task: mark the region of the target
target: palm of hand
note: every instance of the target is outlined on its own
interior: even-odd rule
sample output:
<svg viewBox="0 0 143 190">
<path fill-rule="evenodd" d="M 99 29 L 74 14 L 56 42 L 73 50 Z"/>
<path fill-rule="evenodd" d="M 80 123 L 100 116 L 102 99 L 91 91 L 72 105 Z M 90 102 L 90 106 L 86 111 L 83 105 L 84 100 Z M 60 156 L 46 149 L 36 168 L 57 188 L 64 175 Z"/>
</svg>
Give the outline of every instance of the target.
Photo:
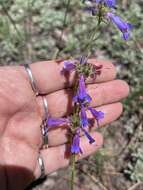
<svg viewBox="0 0 143 190">
<path fill-rule="evenodd" d="M 0 134 L 0 156 L 1 154 L 0 164 L 2 167 L 3 174 L 0 175 L 4 176 L 2 189 L 6 189 L 4 187 L 7 183 L 12 189 L 16 189 L 16 187 L 14 188 L 15 183 L 12 183 L 16 176 L 19 189 L 26 183 L 33 179 L 34 176 L 29 171 L 35 171 L 36 166 L 37 162 L 38 153 L 41 143 L 41 136 L 40 129 L 41 119 L 38 104 L 37 106 L 36 98 L 31 88 L 29 88 L 29 83 L 23 75 L 23 73 L 18 70 L 7 67 L 8 68 L 1 68 L 0 73 Z M 21 181 L 21 175 L 25 175 L 23 173 L 27 174 L 27 179 Z M 7 176 L 8 184 L 6 181 L 6 175 Z M 18 176 L 15 175 L 18 174 Z"/>
</svg>

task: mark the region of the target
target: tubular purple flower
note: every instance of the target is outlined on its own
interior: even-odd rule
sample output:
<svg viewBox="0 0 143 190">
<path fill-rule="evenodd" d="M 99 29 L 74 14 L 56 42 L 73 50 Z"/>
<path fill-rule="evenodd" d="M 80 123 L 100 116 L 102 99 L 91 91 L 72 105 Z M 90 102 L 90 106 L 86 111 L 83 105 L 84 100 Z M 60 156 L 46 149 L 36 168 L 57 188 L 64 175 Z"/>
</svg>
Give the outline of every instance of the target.
<svg viewBox="0 0 143 190">
<path fill-rule="evenodd" d="M 109 18 L 118 28 L 122 33 L 123 34 L 123 38 L 124 40 L 128 40 L 129 36 L 129 31 L 131 31 L 133 27 L 132 26 L 130 23 L 125 22 L 118 16 L 117 16 L 110 12 L 107 13 L 107 18 Z"/>
<path fill-rule="evenodd" d="M 105 3 L 106 5 L 107 6 L 111 8 L 114 8 L 116 4 L 116 0 L 85 0 L 88 1 L 92 3 L 98 3 L 96 4 Z"/>
<path fill-rule="evenodd" d="M 75 67 L 76 67 L 74 62 L 70 60 L 66 60 L 65 62 L 64 60 L 64 65 L 62 70 L 61 73 L 63 74 L 65 72 L 69 72 L 75 69 Z"/>
<path fill-rule="evenodd" d="M 111 8 L 114 8 L 116 4 L 116 0 L 105 0 L 106 5 Z"/>
<path fill-rule="evenodd" d="M 104 118 L 104 113 L 102 111 L 98 111 L 91 107 L 88 107 L 88 109 L 96 120 L 99 127 L 99 120 Z"/>
<path fill-rule="evenodd" d="M 90 135 L 84 128 L 81 128 L 84 133 L 84 134 L 88 139 L 90 144 L 96 143 L 95 142 L 95 141 Z"/>
<path fill-rule="evenodd" d="M 94 17 L 97 13 L 97 11 L 96 7 L 92 6 L 87 6 L 89 7 L 85 7 L 84 9 L 87 13 L 91 13 Z"/>
<path fill-rule="evenodd" d="M 80 61 L 79 61 L 81 65 L 86 64 L 88 59 L 87 57 L 83 56 L 81 56 L 80 59 Z"/>
<path fill-rule="evenodd" d="M 76 154 L 82 153 L 82 151 L 80 147 L 80 128 L 78 128 L 74 137 L 73 136 L 73 141 L 71 147 L 71 153 Z"/>
<path fill-rule="evenodd" d="M 47 128 L 49 129 L 53 127 L 64 125 L 69 125 L 70 122 L 68 118 L 56 118 L 48 117 L 47 122 Z"/>
<path fill-rule="evenodd" d="M 91 97 L 87 94 L 85 86 L 84 77 L 82 74 L 80 77 L 79 86 L 79 88 L 77 93 L 73 98 L 73 102 L 76 103 L 78 102 L 82 104 L 89 103 L 91 102 Z"/>
<path fill-rule="evenodd" d="M 81 124 L 83 128 L 87 127 L 88 125 L 88 121 L 85 109 L 85 108 L 82 104 L 80 116 L 81 118 Z"/>
</svg>

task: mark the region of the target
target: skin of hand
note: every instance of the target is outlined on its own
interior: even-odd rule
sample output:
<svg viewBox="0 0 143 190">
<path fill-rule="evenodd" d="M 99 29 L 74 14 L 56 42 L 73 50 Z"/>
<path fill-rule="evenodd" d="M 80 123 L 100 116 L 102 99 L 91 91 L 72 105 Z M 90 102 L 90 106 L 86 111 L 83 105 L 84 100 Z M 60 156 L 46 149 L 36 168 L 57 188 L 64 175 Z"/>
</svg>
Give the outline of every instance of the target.
<svg viewBox="0 0 143 190">
<path fill-rule="evenodd" d="M 26 72 L 23 66 L 2 66 L 0 69 L 0 186 L 2 190 L 19 190 L 24 188 L 40 176 L 40 168 L 37 160 L 39 151 L 42 144 L 42 138 L 40 126 L 45 113 L 44 112 L 43 101 L 41 96 L 36 97 L 32 89 Z M 61 117 L 65 116 L 71 112 L 72 100 L 72 87 L 74 83 L 74 73 L 71 73 L 68 79 L 61 75 L 60 72 L 63 66 L 63 62 L 59 64 L 54 61 L 44 61 L 31 64 L 31 69 L 39 90 L 47 99 L 49 108 L 49 112 L 52 117 Z M 118 118 L 122 112 L 122 105 L 119 101 L 128 95 L 129 91 L 128 85 L 123 80 L 115 80 L 116 73 L 115 68 L 111 62 L 105 61 L 97 61 L 91 58 L 90 62 L 96 65 L 103 65 L 102 73 L 94 81 L 90 78 L 87 82 L 87 86 L 88 92 L 93 99 L 91 105 L 97 109 L 102 111 L 105 113 L 105 117 L 100 123 L 100 127 L 110 123 Z M 69 159 L 65 155 L 67 139 L 66 134 L 67 132 L 66 127 L 57 127 L 59 128 L 49 131 L 49 148 L 41 150 L 41 153 L 45 163 L 46 175 L 69 164 Z M 81 147 L 83 151 L 83 155 L 81 155 L 79 159 L 87 156 L 93 153 L 103 145 L 103 138 L 101 134 L 93 130 L 89 133 L 96 139 L 96 145 L 90 145 L 85 137 L 81 137 Z M 93 125 L 93 129 L 97 128 Z M 88 112 L 88 116 L 91 117 L 91 116 Z"/>
</svg>

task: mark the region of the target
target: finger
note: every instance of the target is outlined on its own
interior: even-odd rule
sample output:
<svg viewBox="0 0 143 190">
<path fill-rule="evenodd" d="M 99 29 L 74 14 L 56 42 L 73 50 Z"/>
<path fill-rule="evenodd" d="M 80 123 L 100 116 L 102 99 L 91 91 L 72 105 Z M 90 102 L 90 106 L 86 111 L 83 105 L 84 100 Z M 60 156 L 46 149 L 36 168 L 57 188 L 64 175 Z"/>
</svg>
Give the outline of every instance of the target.
<svg viewBox="0 0 143 190">
<path fill-rule="evenodd" d="M 123 108 L 121 103 L 115 103 L 113 104 L 107 105 L 96 108 L 96 110 L 98 110 L 104 112 L 105 116 L 104 119 L 100 120 L 99 124 L 100 126 L 100 127 L 110 123 L 114 121 L 121 115 Z M 67 142 L 68 140 L 68 131 L 66 127 L 65 126 L 63 127 L 56 127 L 52 130 L 49 131 L 48 136 L 49 142 L 49 146 L 55 146 L 60 145 Z M 97 127 L 96 121 L 95 123 L 94 121 L 92 128 L 92 130 L 95 130 Z M 88 112 L 87 111 L 88 117 L 90 119 L 94 117 Z"/>
<path fill-rule="evenodd" d="M 121 80 L 116 80 L 108 82 L 97 84 L 89 84 L 87 88 L 88 92 L 92 99 L 91 106 L 95 106 L 94 107 L 112 103 L 117 102 L 124 98 L 128 95 L 129 91 L 129 87 L 128 87 L 127 83 Z M 56 117 L 61 117 L 65 115 L 68 115 L 72 110 L 72 102 L 73 92 L 71 89 L 67 89 L 65 90 L 61 90 L 54 93 L 50 94 L 46 96 L 49 108 L 49 112 L 51 116 Z M 41 98 L 39 98 L 39 103 L 41 110 L 43 116 L 44 114 L 43 103 Z"/>
<path fill-rule="evenodd" d="M 58 147 L 49 148 L 41 151 L 42 156 L 44 161 L 45 166 L 46 174 L 48 174 L 60 168 L 62 168 L 68 166 L 69 162 L 69 158 L 66 157 L 65 154 L 67 150 L 67 149 L 66 145 L 62 145 Z M 103 142 L 103 138 L 101 134 L 97 132 L 93 132 L 92 134 L 91 132 L 92 137 L 95 139 L 96 143 L 91 145 L 88 140 L 84 137 L 81 137 L 80 140 L 80 146 L 83 152 L 83 154 L 79 157 L 76 158 L 81 159 L 88 156 L 96 151 L 102 146 Z M 35 176 L 38 178 L 40 175 L 40 169 L 38 164 L 37 162 L 37 166 L 35 172 Z"/>
<path fill-rule="evenodd" d="M 39 89 L 40 92 L 44 94 L 47 94 L 61 89 L 66 88 L 72 85 L 74 80 L 75 73 L 73 71 L 69 76 L 68 81 L 67 83 L 67 79 L 63 74 L 62 76 L 60 71 L 61 71 L 63 66 L 63 62 L 61 63 L 60 64 L 53 61 L 47 61 L 43 62 L 39 62 L 32 64 L 31 65 L 31 69 L 37 85 Z M 96 82 L 100 82 L 112 80 L 115 78 L 115 68 L 111 62 L 103 61 L 97 61 L 94 59 L 92 59 L 88 61 L 96 65 L 103 65 L 102 72 L 100 76 L 97 76 Z M 28 80 L 27 73 L 25 72 L 26 79 Z M 93 82 L 93 80 L 88 81 L 91 82 Z"/>
</svg>

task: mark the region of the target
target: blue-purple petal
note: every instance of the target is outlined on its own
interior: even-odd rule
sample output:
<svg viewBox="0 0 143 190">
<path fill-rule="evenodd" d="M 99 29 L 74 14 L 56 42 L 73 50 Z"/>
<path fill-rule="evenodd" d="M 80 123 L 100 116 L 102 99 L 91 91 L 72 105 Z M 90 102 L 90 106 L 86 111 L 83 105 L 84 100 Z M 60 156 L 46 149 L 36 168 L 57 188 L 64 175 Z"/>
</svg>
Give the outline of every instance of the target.
<svg viewBox="0 0 143 190">
<path fill-rule="evenodd" d="M 116 0 L 105 0 L 106 5 L 111 8 L 114 8 L 116 4 Z"/>
<path fill-rule="evenodd" d="M 80 146 L 80 129 L 77 129 L 75 136 L 73 137 L 73 141 L 71 147 L 71 153 L 76 154 L 82 153 Z"/>
<path fill-rule="evenodd" d="M 88 125 L 88 121 L 86 113 L 84 106 L 82 106 L 81 109 L 81 114 L 80 115 L 81 119 L 81 123 L 82 127 L 87 127 Z"/>
<path fill-rule="evenodd" d="M 133 25 L 131 23 L 127 23 L 127 26 L 129 30 L 132 30 L 133 29 Z"/>
<path fill-rule="evenodd" d="M 91 97 L 87 94 L 84 80 L 84 76 L 82 74 L 80 77 L 79 83 L 79 87 L 77 93 L 73 98 L 73 102 L 76 103 L 85 104 L 86 103 L 90 103 L 92 99 L 91 98 Z"/>
<path fill-rule="evenodd" d="M 47 121 L 47 125 L 48 129 L 52 127 L 54 127 L 62 125 L 69 124 L 69 119 L 65 118 L 56 118 L 48 117 Z"/>
<path fill-rule="evenodd" d="M 73 100 L 74 103 L 77 103 L 78 101 L 78 97 L 79 96 L 75 95 L 72 100 Z"/>
<path fill-rule="evenodd" d="M 70 60 L 66 60 L 65 62 L 64 60 L 64 65 L 62 70 L 61 71 L 62 75 L 64 72 L 69 72 L 75 69 L 75 63 L 74 62 Z"/>
<path fill-rule="evenodd" d="M 82 99 L 85 97 L 86 91 L 84 79 L 84 76 L 82 75 L 80 76 L 79 87 L 79 97 Z"/>
<path fill-rule="evenodd" d="M 81 128 L 84 133 L 84 134 L 88 139 L 90 144 L 91 144 L 95 143 L 95 141 L 87 131 L 83 128 Z"/>
<path fill-rule="evenodd" d="M 124 32 L 123 34 L 123 38 L 124 40 L 128 40 L 129 38 L 129 33 L 128 32 Z"/>
<path fill-rule="evenodd" d="M 111 8 L 114 8 L 116 4 L 116 0 L 84 0 L 85 3 L 86 1 L 89 2 L 93 3 L 93 6 L 95 2 L 97 5 L 101 3 L 105 3 L 106 5 L 107 6 Z"/>
<path fill-rule="evenodd" d="M 95 7 L 91 6 L 87 6 L 89 7 L 85 7 L 84 10 L 88 13 L 94 15 L 92 16 L 96 15 L 97 11 Z"/>
<path fill-rule="evenodd" d="M 87 57 L 82 55 L 80 58 L 80 64 L 86 64 L 87 62 Z"/>
<path fill-rule="evenodd" d="M 123 34 L 123 38 L 124 40 L 128 40 L 129 36 L 129 33 L 132 28 L 133 28 L 131 24 L 129 23 L 127 23 L 124 21 L 118 16 L 117 16 L 110 12 L 108 12 L 107 15 L 107 17 L 111 19 L 112 21 L 122 33 Z"/>
<path fill-rule="evenodd" d="M 92 99 L 87 93 L 86 95 L 86 102 L 90 103 L 92 100 Z"/>
<path fill-rule="evenodd" d="M 88 107 L 89 110 L 93 116 L 98 122 L 99 120 L 104 118 L 104 113 L 102 111 L 98 111 L 91 107 Z"/>
<path fill-rule="evenodd" d="M 79 83 L 78 96 L 79 100 L 84 103 L 85 102 L 89 102 L 87 103 L 91 102 L 91 97 L 87 94 L 84 80 L 84 76 L 82 75 L 81 74 Z"/>
</svg>

